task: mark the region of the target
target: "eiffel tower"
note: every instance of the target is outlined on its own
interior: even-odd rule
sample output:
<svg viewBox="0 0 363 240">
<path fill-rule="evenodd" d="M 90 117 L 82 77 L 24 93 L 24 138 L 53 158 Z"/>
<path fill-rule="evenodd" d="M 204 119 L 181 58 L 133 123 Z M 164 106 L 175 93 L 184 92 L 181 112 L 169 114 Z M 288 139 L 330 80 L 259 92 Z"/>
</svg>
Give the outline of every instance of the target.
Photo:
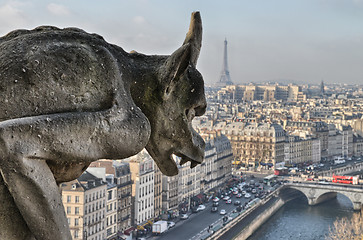
<svg viewBox="0 0 363 240">
<path fill-rule="evenodd" d="M 224 45 L 224 52 L 223 67 L 222 69 L 220 78 L 218 83 L 217 84 L 217 85 L 222 86 L 229 85 L 233 85 L 233 82 L 231 80 L 228 68 L 227 51 L 227 41 L 225 38 Z"/>
</svg>

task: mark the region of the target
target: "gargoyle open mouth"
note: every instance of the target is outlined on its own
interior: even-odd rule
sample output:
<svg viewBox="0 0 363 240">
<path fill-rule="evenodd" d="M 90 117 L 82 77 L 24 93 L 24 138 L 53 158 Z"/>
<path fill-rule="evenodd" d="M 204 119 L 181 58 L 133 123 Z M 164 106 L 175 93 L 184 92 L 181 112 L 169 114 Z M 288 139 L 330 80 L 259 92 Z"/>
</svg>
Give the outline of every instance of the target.
<svg viewBox="0 0 363 240">
<path fill-rule="evenodd" d="M 178 164 L 182 165 L 186 164 L 189 160 L 190 164 L 190 168 L 194 168 L 195 167 L 199 164 L 201 164 L 201 162 L 199 162 L 181 153 L 176 153 L 173 155 L 175 155 L 181 158 L 180 163 Z"/>
</svg>

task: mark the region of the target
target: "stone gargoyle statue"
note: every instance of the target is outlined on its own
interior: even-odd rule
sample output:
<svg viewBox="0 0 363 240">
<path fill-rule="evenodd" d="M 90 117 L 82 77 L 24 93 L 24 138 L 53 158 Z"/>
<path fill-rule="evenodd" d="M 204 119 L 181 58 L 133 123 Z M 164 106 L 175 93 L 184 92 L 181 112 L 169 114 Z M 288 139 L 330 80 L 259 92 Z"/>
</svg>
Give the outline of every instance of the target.
<svg viewBox="0 0 363 240">
<path fill-rule="evenodd" d="M 172 157 L 173 153 L 181 158 L 181 164 L 191 161 L 191 168 L 202 162 L 204 154 L 204 141 L 193 129 L 191 123 L 194 117 L 204 114 L 206 107 L 203 78 L 196 68 L 202 40 L 202 25 L 199 12 L 193 12 L 189 30 L 182 46 L 169 56 L 149 56 L 134 52 L 128 53 L 119 47 L 106 42 L 101 36 L 73 28 L 62 29 L 45 26 L 30 30 L 16 30 L 0 38 L 0 233 L 0 239 L 68 240 L 72 239 L 62 203 L 58 184 L 75 179 L 81 175 L 91 162 L 102 158 L 121 159 L 137 154 L 145 147 L 164 175 L 170 176 L 178 174 L 178 168 Z"/>
</svg>

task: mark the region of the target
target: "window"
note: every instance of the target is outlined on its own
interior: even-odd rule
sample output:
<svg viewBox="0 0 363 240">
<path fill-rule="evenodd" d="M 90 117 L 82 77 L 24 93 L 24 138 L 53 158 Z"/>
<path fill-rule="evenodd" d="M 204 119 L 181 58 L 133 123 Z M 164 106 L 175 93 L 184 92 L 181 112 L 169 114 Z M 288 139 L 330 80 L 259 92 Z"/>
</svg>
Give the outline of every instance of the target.
<svg viewBox="0 0 363 240">
<path fill-rule="evenodd" d="M 108 191 L 108 200 L 111 200 L 112 198 L 112 190 L 110 191 Z"/>
<path fill-rule="evenodd" d="M 79 219 L 77 218 L 75 218 L 75 226 L 78 226 L 79 224 Z"/>
<path fill-rule="evenodd" d="M 75 196 L 75 202 L 78 203 L 79 203 L 79 196 Z"/>
<path fill-rule="evenodd" d="M 79 207 L 75 207 L 75 214 L 79 214 Z"/>
<path fill-rule="evenodd" d="M 67 214 L 70 214 L 71 212 L 71 207 L 67 207 Z"/>
<path fill-rule="evenodd" d="M 71 196 L 69 195 L 67 195 L 67 203 L 70 203 L 71 201 Z"/>
<path fill-rule="evenodd" d="M 74 237 L 77 238 L 79 237 L 79 232 L 80 231 L 76 230 L 74 232 Z"/>
</svg>

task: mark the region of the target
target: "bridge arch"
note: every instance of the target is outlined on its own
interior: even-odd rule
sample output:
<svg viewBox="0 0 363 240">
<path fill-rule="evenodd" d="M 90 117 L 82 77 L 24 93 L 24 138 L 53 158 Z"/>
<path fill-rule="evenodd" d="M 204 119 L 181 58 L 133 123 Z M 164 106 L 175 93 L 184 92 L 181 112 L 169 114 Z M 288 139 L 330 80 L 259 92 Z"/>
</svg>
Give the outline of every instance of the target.
<svg viewBox="0 0 363 240">
<path fill-rule="evenodd" d="M 296 198 L 303 197 L 308 201 L 308 198 L 304 192 L 300 189 L 299 189 L 292 187 L 284 187 L 279 191 L 278 195 L 282 200 L 286 202 L 292 200 Z"/>
<path fill-rule="evenodd" d="M 363 191 L 348 191 L 344 188 L 339 189 L 340 186 L 338 186 L 338 189 L 324 188 L 324 187 L 318 185 L 306 184 L 299 184 L 297 185 L 289 184 L 280 189 L 279 193 L 279 197 L 285 201 L 288 201 L 299 196 L 295 195 L 298 193 L 305 195 L 309 205 L 316 205 L 336 197 L 337 193 L 339 193 L 348 198 L 352 204 L 354 210 L 360 210 L 363 206 Z M 332 187 L 336 188 L 336 186 Z"/>
</svg>

